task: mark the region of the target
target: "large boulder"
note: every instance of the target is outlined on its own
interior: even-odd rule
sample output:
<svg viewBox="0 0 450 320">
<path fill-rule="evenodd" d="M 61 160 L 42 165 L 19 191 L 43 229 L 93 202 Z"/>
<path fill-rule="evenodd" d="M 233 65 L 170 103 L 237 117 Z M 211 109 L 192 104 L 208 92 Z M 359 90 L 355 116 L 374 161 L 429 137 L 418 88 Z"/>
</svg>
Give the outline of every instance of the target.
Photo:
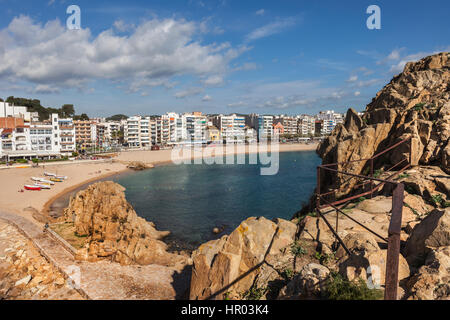
<svg viewBox="0 0 450 320">
<path fill-rule="evenodd" d="M 426 258 L 425 265 L 420 268 L 418 272 L 409 279 L 407 285 L 409 294 L 408 299 L 421 300 L 450 300 L 450 246 L 446 246 L 444 247 L 440 247 L 436 249 L 431 249 Z"/>
<path fill-rule="evenodd" d="M 414 266 L 420 266 L 424 261 L 431 250 L 431 249 L 446 246 L 450 246 L 450 208 L 446 208 L 445 210 L 441 210 L 437 209 L 433 211 L 421 222 L 415 226 L 406 244 L 405 251 L 406 257 L 409 263 Z"/>
<path fill-rule="evenodd" d="M 153 224 L 138 216 L 126 199 L 123 187 L 111 181 L 94 183 L 86 189 L 79 192 L 70 200 L 69 207 L 64 210 L 65 220 L 74 222 L 76 235 L 80 237 L 87 237 L 86 245 L 77 252 L 76 258 L 82 260 L 95 261 L 106 259 L 126 265 L 131 264 L 156 264 L 172 266 L 185 262 L 185 258 L 179 255 L 168 253 L 166 244 L 160 240 L 170 233 L 157 231 Z"/>
<path fill-rule="evenodd" d="M 360 278 L 364 280 L 371 280 L 373 285 L 378 286 L 382 286 L 385 282 L 387 250 L 381 249 L 373 236 L 367 232 L 365 233 L 352 233 L 347 235 L 343 240 L 343 241 L 352 254 L 348 257 L 342 247 L 339 248 L 336 255 L 341 259 L 339 266 L 339 272 L 349 280 L 351 281 Z M 408 264 L 401 254 L 399 257 L 399 270 L 398 277 L 400 281 L 410 276 L 410 270 Z"/>
<path fill-rule="evenodd" d="M 326 287 L 326 281 L 331 271 L 325 266 L 315 263 L 311 263 L 304 266 L 300 272 L 284 287 L 280 291 L 278 298 L 284 300 L 309 299 L 320 298 Z"/>
<path fill-rule="evenodd" d="M 193 263 L 193 268 L 191 282 L 190 299 L 205 299 L 213 295 L 214 299 L 222 299 L 226 296 L 239 298 L 259 281 L 269 282 L 280 278 L 279 274 L 275 269 L 283 269 L 288 262 L 292 266 L 293 255 L 287 248 L 294 242 L 297 227 L 294 223 L 280 219 L 271 221 L 263 217 L 257 218 L 252 217 L 244 221 L 229 235 L 224 236 L 220 239 L 211 241 L 201 245 L 192 255 Z"/>
</svg>

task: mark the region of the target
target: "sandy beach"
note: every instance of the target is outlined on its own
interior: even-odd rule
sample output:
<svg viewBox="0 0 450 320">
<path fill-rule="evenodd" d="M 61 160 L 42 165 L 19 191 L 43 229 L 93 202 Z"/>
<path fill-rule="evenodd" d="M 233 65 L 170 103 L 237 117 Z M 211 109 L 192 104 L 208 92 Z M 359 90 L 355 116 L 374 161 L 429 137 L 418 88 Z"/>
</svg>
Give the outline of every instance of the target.
<svg viewBox="0 0 450 320">
<path fill-rule="evenodd" d="M 31 207 L 41 212 L 50 203 L 65 193 L 75 189 L 84 184 L 98 180 L 128 170 L 125 164 L 135 161 L 143 162 L 147 164 L 159 165 L 167 163 L 171 163 L 172 150 L 161 150 L 157 151 L 132 151 L 122 152 L 112 161 L 103 161 L 84 163 L 80 162 L 74 163 L 65 163 L 40 165 L 39 167 L 35 168 L 12 167 L 0 170 L 0 210 L 20 215 L 35 223 L 40 223 L 33 219 L 29 211 L 24 211 L 24 209 Z M 43 177 L 44 172 L 51 172 L 66 176 L 69 178 L 61 183 L 57 183 L 49 190 L 20 192 L 23 188 L 25 184 L 33 184 L 30 177 Z M 279 146 L 279 152 L 308 151 L 316 150 L 317 144 L 283 144 Z M 244 152 L 249 153 L 248 146 Z"/>
</svg>

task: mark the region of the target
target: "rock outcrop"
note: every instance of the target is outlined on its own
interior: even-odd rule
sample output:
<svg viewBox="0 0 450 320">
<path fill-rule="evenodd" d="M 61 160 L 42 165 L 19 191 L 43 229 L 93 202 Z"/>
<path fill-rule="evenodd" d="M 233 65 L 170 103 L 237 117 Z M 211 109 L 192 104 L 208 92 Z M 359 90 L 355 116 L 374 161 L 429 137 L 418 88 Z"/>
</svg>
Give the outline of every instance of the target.
<svg viewBox="0 0 450 320">
<path fill-rule="evenodd" d="M 161 232 L 156 230 L 154 224 L 138 216 L 130 204 L 126 200 L 123 187 L 111 181 L 94 183 L 85 190 L 78 192 L 70 201 L 69 207 L 64 212 L 64 216 L 67 221 L 74 221 L 76 235 L 80 237 L 87 237 L 86 246 L 77 252 L 77 259 L 92 261 L 107 259 L 126 265 L 131 264 L 156 264 L 168 266 L 174 266 L 181 263 L 185 263 L 185 258 L 179 255 L 166 252 L 167 246 L 161 239 L 168 235 L 168 232 Z"/>
<path fill-rule="evenodd" d="M 370 158 L 385 148 L 412 136 L 412 165 L 437 165 L 450 174 L 450 53 L 445 52 L 427 57 L 419 61 L 406 64 L 404 71 L 383 88 L 366 108 L 364 114 L 361 118 L 353 109 L 348 110 L 345 123 L 338 125 L 331 135 L 320 144 L 317 151 L 323 160 L 324 164 L 349 161 Z M 327 172 L 321 179 L 323 190 L 337 188 L 344 194 L 350 192 L 357 180 Z M 395 164 L 409 156 L 409 144 L 404 144 L 393 152 L 384 157 L 379 158 L 374 167 Z M 357 174 L 361 174 L 368 170 L 369 163 L 365 161 L 340 164 L 339 169 Z"/>
<path fill-rule="evenodd" d="M 297 275 L 284 287 L 280 290 L 279 299 L 286 300 L 309 299 L 317 299 L 321 297 L 326 288 L 326 281 L 331 271 L 325 266 L 315 263 L 311 263 L 304 266 L 298 275 Z"/>
<path fill-rule="evenodd" d="M 439 210 L 437 209 L 433 211 L 420 223 L 415 226 L 406 244 L 405 251 L 408 262 L 412 265 L 422 265 L 427 256 L 431 251 L 431 250 L 436 248 L 450 246 L 450 208 L 443 210 Z"/>
<path fill-rule="evenodd" d="M 193 266 L 190 295 L 190 299 L 205 299 L 211 297 L 215 299 L 222 299 L 226 298 L 239 299 L 252 288 L 259 289 L 269 287 L 270 283 L 283 282 L 282 273 L 288 271 L 295 273 L 299 271 L 301 267 L 309 262 L 307 259 L 297 259 L 290 248 L 295 241 L 297 227 L 294 223 L 280 219 L 272 221 L 262 218 L 249 218 L 230 234 L 219 239 L 208 242 L 202 245 L 192 254 Z M 307 243 L 301 244 L 307 249 Z"/>
<path fill-rule="evenodd" d="M 419 270 L 418 272 L 409 279 L 407 285 L 408 299 L 415 300 L 450 300 L 450 246 L 444 246 L 435 249 L 431 249 L 426 258 L 425 263 Z"/>
</svg>

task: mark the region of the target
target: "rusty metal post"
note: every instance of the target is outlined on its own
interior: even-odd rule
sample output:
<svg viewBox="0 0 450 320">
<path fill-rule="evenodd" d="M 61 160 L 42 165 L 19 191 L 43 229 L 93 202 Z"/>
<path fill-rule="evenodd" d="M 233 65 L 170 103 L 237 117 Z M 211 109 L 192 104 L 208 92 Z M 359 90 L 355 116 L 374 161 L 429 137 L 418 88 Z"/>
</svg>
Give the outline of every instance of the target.
<svg viewBox="0 0 450 320">
<path fill-rule="evenodd" d="M 385 294 L 384 296 L 385 300 L 397 300 L 398 278 L 400 247 L 400 236 L 403 204 L 404 192 L 404 185 L 401 183 L 396 186 L 394 190 L 392 200 L 392 210 L 391 219 L 388 231 L 388 243 L 386 267 L 385 286 Z"/>
<path fill-rule="evenodd" d="M 370 177 L 372 177 L 373 179 L 374 174 L 373 157 L 370 160 L 370 173 L 371 171 Z M 370 185 L 371 191 L 370 196 L 371 200 L 373 197 L 373 193 L 374 185 L 373 180 L 371 180 Z"/>
<path fill-rule="evenodd" d="M 413 141 L 411 140 L 413 140 L 411 136 L 410 138 L 409 143 L 410 144 L 409 157 L 409 163 L 411 167 L 412 165 L 412 145 Z"/>
<path fill-rule="evenodd" d="M 320 186 L 320 178 L 321 180 L 320 173 L 321 175 L 320 169 L 321 169 L 318 165 L 317 170 L 317 187 L 316 194 L 317 192 L 316 205 L 316 209 L 319 210 L 320 206 L 320 193 L 321 195 Z"/>
</svg>

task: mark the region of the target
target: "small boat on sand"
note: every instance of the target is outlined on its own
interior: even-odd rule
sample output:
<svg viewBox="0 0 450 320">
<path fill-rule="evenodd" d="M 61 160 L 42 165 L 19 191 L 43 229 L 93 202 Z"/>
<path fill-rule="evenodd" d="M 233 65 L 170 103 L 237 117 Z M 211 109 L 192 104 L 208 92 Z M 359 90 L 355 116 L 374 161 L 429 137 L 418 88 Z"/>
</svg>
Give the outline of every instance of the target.
<svg viewBox="0 0 450 320">
<path fill-rule="evenodd" d="M 55 178 L 63 180 L 66 180 L 67 178 L 67 176 L 55 176 Z"/>
<path fill-rule="evenodd" d="M 31 181 L 32 180 L 39 183 L 45 184 L 54 185 L 54 182 L 51 181 L 43 178 L 33 177 L 31 177 Z"/>
<path fill-rule="evenodd" d="M 47 172 L 44 172 L 44 174 L 45 176 L 54 177 L 56 176 L 56 174 Z"/>
<path fill-rule="evenodd" d="M 34 185 L 41 188 L 42 189 L 51 189 L 51 186 L 46 184 L 35 183 Z"/>
<path fill-rule="evenodd" d="M 51 180 L 49 181 L 56 182 L 63 182 L 63 180 L 58 178 L 53 177 L 49 179 Z"/>
<path fill-rule="evenodd" d="M 34 185 L 26 185 L 24 186 L 25 190 L 38 191 L 42 190 L 41 189 L 41 187 Z"/>
</svg>

